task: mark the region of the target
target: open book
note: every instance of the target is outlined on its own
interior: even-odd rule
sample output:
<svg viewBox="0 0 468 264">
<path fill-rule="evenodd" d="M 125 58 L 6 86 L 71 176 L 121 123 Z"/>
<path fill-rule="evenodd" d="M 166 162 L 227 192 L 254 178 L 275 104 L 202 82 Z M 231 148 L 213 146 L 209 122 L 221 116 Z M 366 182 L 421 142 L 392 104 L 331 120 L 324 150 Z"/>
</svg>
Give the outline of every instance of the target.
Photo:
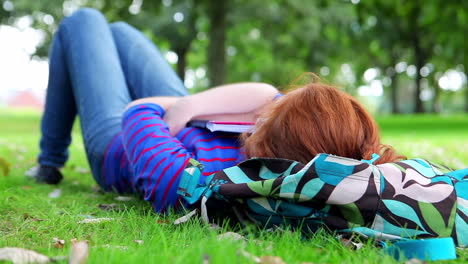
<svg viewBox="0 0 468 264">
<path fill-rule="evenodd" d="M 211 131 L 211 132 L 218 131 L 230 132 L 237 133 L 241 133 L 251 131 L 253 128 L 255 123 L 251 122 L 236 122 L 220 121 L 200 120 L 193 120 L 187 123 L 187 127 L 198 127 L 205 128 Z"/>
</svg>

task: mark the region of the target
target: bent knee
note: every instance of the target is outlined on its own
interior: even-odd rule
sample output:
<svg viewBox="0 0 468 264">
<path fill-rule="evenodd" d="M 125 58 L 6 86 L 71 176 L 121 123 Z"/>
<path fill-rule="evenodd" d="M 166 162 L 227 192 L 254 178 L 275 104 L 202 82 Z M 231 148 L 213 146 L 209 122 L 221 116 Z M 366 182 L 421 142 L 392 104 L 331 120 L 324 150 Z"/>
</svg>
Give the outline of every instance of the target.
<svg viewBox="0 0 468 264">
<path fill-rule="evenodd" d="M 128 30 L 129 28 L 133 28 L 127 23 L 122 21 L 118 21 L 118 22 L 111 23 L 110 26 L 111 30 L 114 31 Z"/>
<path fill-rule="evenodd" d="M 84 23 L 84 21 L 89 22 L 85 24 L 103 23 L 101 22 L 107 23 L 107 21 L 104 15 L 99 11 L 95 9 L 91 8 L 81 8 L 74 12 L 68 17 L 63 20 L 63 24 L 71 23 L 75 23 L 79 25 Z"/>
</svg>

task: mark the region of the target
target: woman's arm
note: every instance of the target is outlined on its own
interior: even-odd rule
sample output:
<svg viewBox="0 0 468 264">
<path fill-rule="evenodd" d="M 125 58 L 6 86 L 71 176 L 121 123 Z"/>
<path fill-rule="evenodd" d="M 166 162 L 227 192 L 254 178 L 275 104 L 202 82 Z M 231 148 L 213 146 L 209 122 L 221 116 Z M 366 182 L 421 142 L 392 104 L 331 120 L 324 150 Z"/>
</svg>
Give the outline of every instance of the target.
<svg viewBox="0 0 468 264">
<path fill-rule="evenodd" d="M 138 99 L 133 101 L 127 105 L 123 112 L 125 112 L 130 108 L 133 106 L 146 103 L 152 103 L 160 105 L 165 111 L 171 107 L 176 101 L 182 98 L 182 97 L 159 96 L 158 96 L 154 97 L 150 97 Z"/>
<path fill-rule="evenodd" d="M 187 122 L 193 119 L 214 119 L 224 121 L 250 121 L 254 122 L 260 111 L 265 105 L 269 103 L 278 92 L 276 88 L 268 84 L 262 83 L 238 83 L 220 86 L 192 95 L 177 100 L 167 111 L 164 118 L 169 127 L 171 135 L 175 135 L 185 126 Z"/>
<path fill-rule="evenodd" d="M 235 83 L 216 87 L 207 90 L 200 93 L 184 97 L 154 97 L 139 99 L 134 101 L 127 106 L 127 109 L 135 105 L 146 103 L 154 103 L 159 105 L 167 112 L 164 116 L 164 121 L 168 124 L 171 135 L 175 135 L 185 126 L 187 122 L 193 119 L 205 119 L 227 121 L 250 121 L 254 122 L 259 113 L 264 106 L 269 103 L 278 92 L 277 88 L 265 83 Z"/>
</svg>

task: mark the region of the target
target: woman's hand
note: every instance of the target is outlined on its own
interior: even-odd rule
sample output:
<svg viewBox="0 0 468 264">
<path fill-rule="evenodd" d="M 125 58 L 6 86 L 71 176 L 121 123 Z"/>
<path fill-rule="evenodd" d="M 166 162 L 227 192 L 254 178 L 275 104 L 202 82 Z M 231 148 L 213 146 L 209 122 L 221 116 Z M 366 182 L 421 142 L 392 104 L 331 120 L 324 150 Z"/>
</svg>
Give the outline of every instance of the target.
<svg viewBox="0 0 468 264">
<path fill-rule="evenodd" d="M 180 98 L 173 103 L 171 107 L 167 109 L 163 119 L 166 123 L 168 125 L 171 136 L 174 136 L 182 130 L 186 125 L 194 116 L 194 109 L 192 104 L 192 100 L 190 100 L 190 96 Z"/>
</svg>

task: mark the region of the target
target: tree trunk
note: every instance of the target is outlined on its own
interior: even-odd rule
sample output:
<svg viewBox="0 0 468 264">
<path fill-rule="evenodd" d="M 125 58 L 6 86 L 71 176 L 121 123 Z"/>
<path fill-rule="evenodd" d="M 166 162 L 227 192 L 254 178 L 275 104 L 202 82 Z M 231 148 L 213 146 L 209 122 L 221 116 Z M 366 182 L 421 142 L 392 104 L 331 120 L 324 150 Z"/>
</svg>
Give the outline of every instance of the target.
<svg viewBox="0 0 468 264">
<path fill-rule="evenodd" d="M 414 96 L 415 110 L 416 113 L 423 113 L 424 111 L 422 101 L 420 97 L 421 89 L 421 81 L 422 77 L 420 73 L 421 68 L 424 66 L 424 62 L 425 60 L 423 52 L 420 41 L 420 29 L 417 22 L 420 15 L 420 7 L 418 3 L 414 8 L 412 14 L 413 20 L 414 18 L 413 25 L 412 40 L 414 55 L 416 70 L 416 74 L 415 85 L 416 87 Z"/>
<path fill-rule="evenodd" d="M 465 112 L 468 113 L 468 85 L 465 85 L 466 89 L 465 90 Z M 465 69 L 464 67 L 465 70 L 464 73 L 466 77 L 466 63 L 465 65 Z"/>
<path fill-rule="evenodd" d="M 397 92 L 398 86 L 398 78 L 397 74 L 395 70 L 393 70 L 393 72 L 391 75 L 391 84 L 390 89 L 391 87 L 391 110 L 392 114 L 399 114 L 400 112 L 398 105 L 398 90 Z"/>
<path fill-rule="evenodd" d="M 177 73 L 180 78 L 184 83 L 185 79 L 185 72 L 187 61 L 187 53 L 188 49 L 182 48 L 178 48 L 180 49 L 175 49 L 175 53 L 176 53 L 178 57 L 177 66 Z"/>
<path fill-rule="evenodd" d="M 430 78 L 432 86 L 434 87 L 434 94 L 432 104 L 432 111 L 435 113 L 439 113 L 441 112 L 440 95 L 440 88 L 436 79 L 433 77 L 434 78 Z"/>
<path fill-rule="evenodd" d="M 208 6 L 210 25 L 209 33 L 208 58 L 208 74 L 210 85 L 211 87 L 225 83 L 225 69 L 226 63 L 225 52 L 226 24 L 227 5 L 228 0 L 209 0 Z"/>
</svg>

